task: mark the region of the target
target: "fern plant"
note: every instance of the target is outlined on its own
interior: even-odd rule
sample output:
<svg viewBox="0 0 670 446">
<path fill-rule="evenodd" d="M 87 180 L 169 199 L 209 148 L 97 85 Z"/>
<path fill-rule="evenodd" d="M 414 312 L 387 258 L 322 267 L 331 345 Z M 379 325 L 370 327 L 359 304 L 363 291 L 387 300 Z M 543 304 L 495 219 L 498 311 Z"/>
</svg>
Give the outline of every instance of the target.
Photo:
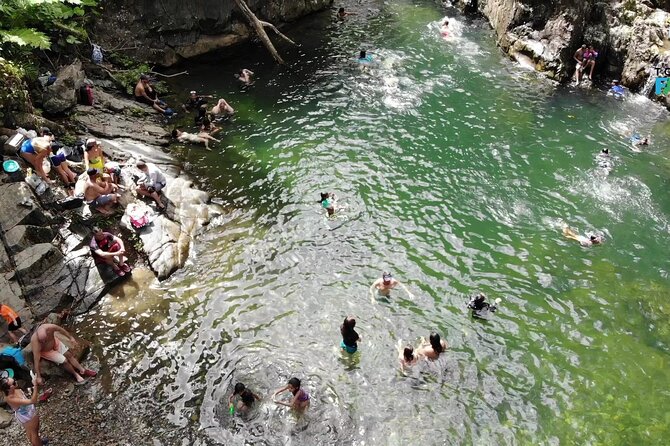
<svg viewBox="0 0 670 446">
<path fill-rule="evenodd" d="M 63 37 L 66 43 L 73 44 L 79 43 L 88 37 L 83 27 L 83 17 L 87 7 L 93 7 L 97 6 L 97 0 L 1 0 L 0 5 L 0 53 L 6 53 L 13 47 L 32 49 L 49 49 L 54 38 Z"/>
</svg>

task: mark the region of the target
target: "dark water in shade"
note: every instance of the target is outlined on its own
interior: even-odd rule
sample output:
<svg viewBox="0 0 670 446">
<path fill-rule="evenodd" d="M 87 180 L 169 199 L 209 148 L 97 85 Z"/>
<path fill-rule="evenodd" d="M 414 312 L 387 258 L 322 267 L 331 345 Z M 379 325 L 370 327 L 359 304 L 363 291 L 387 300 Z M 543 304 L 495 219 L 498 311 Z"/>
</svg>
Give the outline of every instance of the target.
<svg viewBox="0 0 670 446">
<path fill-rule="evenodd" d="M 195 147 L 173 149 L 192 165 L 193 176 L 229 211 L 196 242 L 191 263 L 168 281 L 138 292 L 129 286 L 104 299 L 97 310 L 81 319 L 80 333 L 97 341 L 96 350 L 118 396 L 131 398 L 159 440 L 146 444 L 253 445 L 464 445 L 657 445 L 666 443 L 670 430 L 670 331 L 669 230 L 670 129 L 666 113 L 644 98 L 632 97 L 620 103 L 597 91 L 560 87 L 503 58 L 486 23 L 458 17 L 451 23 L 462 35 L 443 42 L 436 23 L 446 14 L 435 2 L 401 1 L 351 3 L 348 8 L 360 13 L 343 24 L 332 24 L 329 13 L 312 17 L 290 33 L 303 47 L 286 49 L 288 67 L 274 67 L 261 49 L 235 59 L 189 67 L 190 77 L 177 79 L 176 88 L 223 95 L 238 111 L 211 153 Z M 401 374 L 396 357 L 397 341 L 414 343 L 433 329 L 441 333 L 451 346 L 440 361 Z M 300 377 L 313 399 L 305 417 L 296 417 L 270 402 L 268 394 L 293 376 Z M 249 419 L 229 416 L 225 401 L 238 380 L 266 397 Z M 474 290 L 503 299 L 500 311 L 487 323 L 471 319 L 463 306 Z M 401 292 L 372 304 L 367 288 L 386 269 L 412 289 L 413 299 Z M 339 325 L 345 315 L 356 315 L 363 340 L 355 357 L 339 353 Z M 585 250 L 561 235 L 563 222 L 579 230 L 605 233 L 605 245 Z M 345 207 L 334 220 L 327 220 L 317 202 L 319 191 L 334 190 Z M 243 91 L 235 84 L 231 74 L 244 65 L 257 72 L 257 83 Z M 628 138 L 633 131 L 652 135 L 654 145 L 643 153 L 633 153 Z M 363 45 L 381 62 L 363 72 L 352 58 Z M 595 156 L 604 147 L 611 148 L 613 169 L 607 176 Z"/>
</svg>

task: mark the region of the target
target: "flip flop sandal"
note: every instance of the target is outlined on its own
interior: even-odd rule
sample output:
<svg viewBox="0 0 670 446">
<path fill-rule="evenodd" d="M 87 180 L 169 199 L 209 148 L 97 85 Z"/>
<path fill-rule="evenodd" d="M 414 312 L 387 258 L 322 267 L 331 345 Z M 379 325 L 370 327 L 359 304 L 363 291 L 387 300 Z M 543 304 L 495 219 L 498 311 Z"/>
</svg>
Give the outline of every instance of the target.
<svg viewBox="0 0 670 446">
<path fill-rule="evenodd" d="M 53 390 L 54 389 L 50 388 L 46 390 L 38 398 L 40 402 L 44 402 L 48 400 L 52 395 L 53 394 Z"/>
<path fill-rule="evenodd" d="M 131 267 L 127 264 L 125 264 L 120 267 L 123 271 L 127 273 L 131 271 Z"/>
<path fill-rule="evenodd" d="M 97 372 L 94 371 L 89 369 L 85 369 L 85 370 L 82 374 L 81 372 L 81 376 L 86 377 L 93 377 L 97 376 Z"/>
<path fill-rule="evenodd" d="M 88 380 L 84 379 L 86 380 L 84 380 L 80 382 L 75 382 L 74 385 L 76 386 L 80 386 L 84 385 L 88 383 Z"/>
<path fill-rule="evenodd" d="M 119 269 L 114 271 L 117 275 L 117 276 L 121 277 L 125 276 L 126 273 L 121 269 Z"/>
</svg>

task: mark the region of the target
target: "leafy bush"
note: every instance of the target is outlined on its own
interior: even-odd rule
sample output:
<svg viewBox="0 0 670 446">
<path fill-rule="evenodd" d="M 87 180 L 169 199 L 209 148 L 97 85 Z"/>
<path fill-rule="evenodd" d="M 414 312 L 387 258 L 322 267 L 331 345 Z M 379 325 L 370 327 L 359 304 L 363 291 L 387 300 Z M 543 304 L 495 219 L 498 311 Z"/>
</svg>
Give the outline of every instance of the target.
<svg viewBox="0 0 670 446">
<path fill-rule="evenodd" d="M 87 34 L 83 27 L 83 18 L 86 7 L 93 7 L 97 5 L 97 0 L 1 0 L 0 5 L 0 55 L 9 56 L 15 49 L 49 49 L 55 38 L 63 39 L 63 43 L 72 44 L 80 43 L 87 38 Z"/>
<path fill-rule="evenodd" d="M 26 84 L 23 79 L 25 75 L 24 69 L 0 57 L 0 124 L 8 114 L 16 112 L 32 112 L 32 105 Z"/>
</svg>

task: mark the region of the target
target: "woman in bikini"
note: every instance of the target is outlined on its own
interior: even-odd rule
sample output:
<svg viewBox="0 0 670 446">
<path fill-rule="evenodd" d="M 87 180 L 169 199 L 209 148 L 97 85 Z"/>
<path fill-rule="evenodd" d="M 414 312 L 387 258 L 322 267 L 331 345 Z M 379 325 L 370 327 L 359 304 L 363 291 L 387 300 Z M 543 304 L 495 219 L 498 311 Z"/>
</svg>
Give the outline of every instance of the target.
<svg viewBox="0 0 670 446">
<path fill-rule="evenodd" d="M 49 178 L 47 174 L 44 170 L 43 163 L 44 159 L 48 157 L 51 153 L 51 138 L 46 136 L 44 137 L 37 137 L 23 142 L 19 153 L 22 158 L 33 166 L 36 172 L 45 182 L 49 184 L 54 183 Z"/>
<path fill-rule="evenodd" d="M 33 390 L 32 397 L 28 398 L 22 390 L 18 388 L 15 381 L 11 378 L 7 378 L 0 380 L 0 388 L 5 396 L 5 401 L 13 410 L 16 418 L 24 427 L 31 446 L 41 446 L 47 443 L 39 437 L 40 420 L 35 405 L 38 400 L 38 385 L 36 377 L 33 380 Z"/>
</svg>

